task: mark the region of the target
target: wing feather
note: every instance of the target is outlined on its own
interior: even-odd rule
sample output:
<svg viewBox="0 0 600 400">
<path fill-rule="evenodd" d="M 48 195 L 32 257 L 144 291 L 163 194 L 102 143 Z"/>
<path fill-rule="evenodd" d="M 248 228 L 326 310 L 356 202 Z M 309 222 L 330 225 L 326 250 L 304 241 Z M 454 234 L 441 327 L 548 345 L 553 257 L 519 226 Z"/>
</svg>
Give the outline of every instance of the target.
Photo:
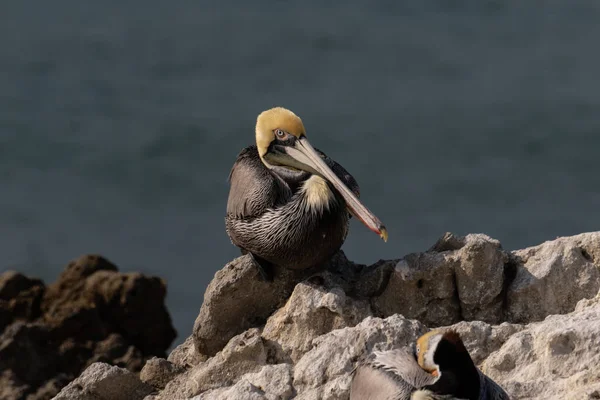
<svg viewBox="0 0 600 400">
<path fill-rule="evenodd" d="M 392 372 L 400 377 L 415 388 L 421 388 L 427 385 L 430 385 L 440 379 L 428 373 L 420 367 L 410 349 L 406 348 L 402 348 L 382 352 L 374 351 L 374 358 L 371 364 L 375 366 Z"/>
<path fill-rule="evenodd" d="M 270 172 L 260 159 L 256 146 L 249 146 L 241 151 L 236 160 L 229 175 L 230 188 L 227 206 L 227 215 L 236 219 L 251 219 L 260 216 L 269 209 L 285 202 L 291 195 L 291 189 L 280 179 Z"/>
<path fill-rule="evenodd" d="M 256 145 L 252 145 L 243 149 L 238 156 L 229 174 L 230 190 L 227 205 L 227 216 L 236 219 L 252 219 L 264 214 L 267 210 L 283 204 L 291 198 L 293 194 L 288 184 L 274 174 L 264 165 L 259 156 Z M 324 161 L 348 188 L 359 197 L 360 189 L 355 179 L 340 165 L 321 151 L 317 149 Z"/>
</svg>

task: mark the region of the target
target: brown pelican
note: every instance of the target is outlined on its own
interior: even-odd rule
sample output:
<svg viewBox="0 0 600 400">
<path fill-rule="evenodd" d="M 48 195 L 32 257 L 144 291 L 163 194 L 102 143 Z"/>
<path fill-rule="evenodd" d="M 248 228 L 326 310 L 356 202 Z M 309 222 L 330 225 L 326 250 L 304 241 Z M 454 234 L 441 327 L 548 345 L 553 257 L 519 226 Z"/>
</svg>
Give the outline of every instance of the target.
<svg viewBox="0 0 600 400">
<path fill-rule="evenodd" d="M 226 217 L 226 230 L 233 244 L 239 247 L 243 254 L 249 253 L 254 259 L 264 278 L 270 279 L 270 270 L 274 265 L 289 269 L 307 269 L 324 263 L 342 246 L 348 231 L 350 212 L 387 242 L 387 232 L 382 222 L 359 201 L 359 186 L 353 177 L 340 165 L 320 151 L 313 148 L 306 137 L 306 131 L 300 118 L 291 111 L 277 106 L 258 115 L 256 126 L 256 144 L 243 149 L 238 156 L 229 175 L 230 187 Z"/>
<path fill-rule="evenodd" d="M 491 379 L 482 373 L 474 364 L 460 336 L 454 331 L 431 331 L 418 338 L 414 351 L 406 348 L 374 353 L 357 367 L 351 386 L 350 400 L 364 399 L 369 400 L 428 400 L 455 399 L 478 400 L 509 400 L 508 394 Z"/>
</svg>

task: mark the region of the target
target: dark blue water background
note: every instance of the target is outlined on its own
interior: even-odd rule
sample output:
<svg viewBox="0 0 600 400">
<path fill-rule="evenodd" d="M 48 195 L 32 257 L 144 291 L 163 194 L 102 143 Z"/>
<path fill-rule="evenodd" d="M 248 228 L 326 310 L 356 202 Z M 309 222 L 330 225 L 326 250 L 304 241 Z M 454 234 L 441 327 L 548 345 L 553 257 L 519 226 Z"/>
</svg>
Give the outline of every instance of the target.
<svg viewBox="0 0 600 400">
<path fill-rule="evenodd" d="M 17 269 L 51 283 L 69 260 L 88 252 L 101 253 L 125 270 L 162 276 L 168 281 L 168 304 L 181 340 L 189 334 L 206 286 L 217 270 L 239 253 L 225 235 L 223 219 L 228 189 L 226 178 L 239 149 L 253 142 L 256 114 L 275 105 L 287 106 L 303 118 L 312 142 L 346 167 L 360 182 L 363 201 L 387 224 L 390 237 L 387 245 L 355 220 L 344 248 L 349 258 L 365 264 L 426 249 L 447 230 L 455 233 L 484 232 L 500 240 L 507 249 L 521 248 L 560 236 L 600 229 L 600 3 L 596 1 L 441 1 L 303 2 L 105 1 L 7 1 L 0 4 L 0 269 Z"/>
</svg>

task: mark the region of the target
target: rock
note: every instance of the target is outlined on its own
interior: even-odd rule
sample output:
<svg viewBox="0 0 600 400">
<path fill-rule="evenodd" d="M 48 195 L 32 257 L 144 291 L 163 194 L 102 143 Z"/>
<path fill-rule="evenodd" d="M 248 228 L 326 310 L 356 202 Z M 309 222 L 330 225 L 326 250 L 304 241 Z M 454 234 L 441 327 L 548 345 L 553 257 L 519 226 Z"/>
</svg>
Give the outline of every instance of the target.
<svg viewBox="0 0 600 400">
<path fill-rule="evenodd" d="M 548 316 L 544 321 L 530 324 L 510 337 L 499 350 L 491 354 L 483 363 L 483 369 L 490 377 L 503 386 L 515 398 L 554 399 L 585 399 L 595 391 L 600 390 L 600 371 L 597 367 L 600 363 L 600 295 L 592 301 L 587 301 L 572 314 Z"/>
<path fill-rule="evenodd" d="M 447 325 L 463 320 L 472 320 L 477 319 L 495 324 L 502 320 L 503 314 L 505 264 L 510 260 L 498 241 L 481 234 L 471 234 L 464 237 L 458 237 L 448 233 L 427 252 L 410 254 L 398 261 L 391 261 L 388 265 L 395 262 L 395 268 L 384 291 L 371 301 L 376 314 L 384 317 L 398 313 L 408 317 L 418 319 L 431 327 Z"/>
<path fill-rule="evenodd" d="M 291 293 L 297 281 L 294 277 L 294 271 L 277 271 L 272 282 L 267 282 L 260 278 L 258 270 L 250 257 L 246 255 L 234 260 L 218 271 L 206 290 L 204 296 L 204 301 L 194 325 L 193 332 L 194 342 L 198 354 L 205 356 L 212 356 L 222 349 L 232 337 L 252 327 L 263 325 L 269 315 L 285 302 Z"/>
<path fill-rule="evenodd" d="M 38 279 L 31 279 L 21 274 L 14 271 L 8 271 L 0 275 L 0 332 L 14 320 L 32 321 L 40 315 L 40 311 L 41 301 L 45 291 L 44 283 Z"/>
<path fill-rule="evenodd" d="M 347 398 L 354 368 L 361 359 L 375 350 L 397 348 L 410 344 L 429 328 L 454 329 L 460 334 L 475 363 L 516 399 L 567 399 L 594 398 L 599 391 L 600 378 L 593 367 L 600 362 L 598 315 L 600 311 L 600 280 L 596 263 L 600 256 L 599 232 L 560 239 L 534 248 L 507 253 L 499 242 L 485 235 L 474 234 L 463 237 L 447 234 L 426 252 L 410 254 L 399 260 L 379 261 L 370 267 L 357 265 L 339 258 L 334 267 L 311 275 L 298 283 L 288 299 L 277 306 L 263 323 L 259 361 L 243 364 L 239 355 L 234 361 L 226 361 L 220 353 L 195 367 L 191 347 L 187 342 L 169 356 L 191 369 L 170 382 L 158 398 L 172 398 L 173 394 L 194 395 L 196 399 L 267 399 L 278 398 L 338 400 Z M 294 372 L 291 388 L 278 392 L 257 381 L 256 376 L 273 364 Z M 536 311 L 538 293 L 560 293 L 554 301 Z M 204 385 L 186 393 L 166 390 L 170 387 L 181 388 L 196 382 L 194 374 Z M 531 274 L 544 259 L 547 265 L 542 273 Z M 237 282 L 236 297 L 242 298 L 243 287 Z M 518 319 L 514 310 L 528 308 Z M 229 373 L 207 371 L 227 371 L 227 363 L 236 371 Z M 522 280 L 526 272 L 537 278 Z M 256 360 L 254 353 L 249 352 L 248 361 Z M 559 313 L 539 322 L 549 313 Z M 256 330 L 246 332 L 256 338 Z M 236 368 L 240 365 L 250 365 L 250 368 Z M 241 304 L 245 314 L 250 309 Z M 528 295 L 534 301 L 528 306 Z"/>
<path fill-rule="evenodd" d="M 375 350 L 385 350 L 405 346 L 415 341 L 417 337 L 426 332 L 425 326 L 418 322 L 409 320 L 399 315 L 395 315 L 384 320 L 378 318 L 368 317 L 355 327 L 336 330 L 319 337 L 313 341 L 314 347 L 297 362 L 294 369 L 294 387 L 303 399 L 320 398 L 327 399 L 348 397 L 351 379 L 350 373 L 354 369 L 357 360 Z"/>
<path fill-rule="evenodd" d="M 222 389 L 215 389 L 193 397 L 192 400 L 226 400 L 230 399 L 251 400 L 267 400 L 268 398 L 263 390 L 255 386 L 246 380 L 240 380 L 235 386 Z"/>
<path fill-rule="evenodd" d="M 389 262 L 384 260 L 381 260 L 370 266 L 355 265 L 355 268 L 360 268 L 360 273 L 352 282 L 349 286 L 344 288 L 348 294 L 354 297 L 370 299 L 372 297 L 377 297 L 381 295 L 388 285 L 391 276 L 395 269 L 395 263 Z"/>
<path fill-rule="evenodd" d="M 456 292 L 454 270 L 455 259 L 448 253 L 428 252 L 409 254 L 400 260 L 388 262 L 396 267 L 391 275 L 387 286 L 380 296 L 370 299 L 375 315 L 385 317 L 396 314 L 401 314 L 409 318 L 417 319 L 430 326 L 448 325 L 460 321 L 460 304 Z"/>
<path fill-rule="evenodd" d="M 233 385 L 239 378 L 245 374 L 259 371 L 267 362 L 267 351 L 260 335 L 261 331 L 256 328 L 252 328 L 247 331 L 232 338 L 223 350 L 205 362 L 199 364 L 171 381 L 161 394 L 161 399 L 182 398 L 191 397 L 212 389 Z"/>
<path fill-rule="evenodd" d="M 106 332 L 117 332 L 128 341 L 135 343 L 142 352 L 150 354 L 159 354 L 170 345 L 176 334 L 164 305 L 166 290 L 164 281 L 156 277 L 147 277 L 138 273 L 119 274 L 113 264 L 99 256 L 86 256 L 69 264 L 57 282 L 49 286 L 42 306 L 45 313 L 45 319 L 48 324 L 60 328 L 62 334 L 73 336 L 81 334 L 93 340 L 106 336 Z M 93 331 L 89 326 L 83 330 L 81 324 L 89 325 L 89 319 L 96 320 Z M 153 332 L 152 336 L 146 333 Z"/>
<path fill-rule="evenodd" d="M 167 359 L 151 358 L 141 372 L 147 400 L 186 399 L 256 399 L 347 400 L 353 371 L 361 359 L 374 351 L 404 347 L 431 328 L 457 330 L 476 364 L 515 399 L 594 399 L 600 394 L 600 374 L 595 366 L 600 365 L 600 232 L 562 238 L 527 249 L 506 253 L 498 241 L 478 233 L 460 237 L 448 233 L 426 252 L 410 254 L 399 260 L 381 261 L 367 267 L 349 262 L 341 251 L 319 271 L 275 271 L 274 282 L 264 282 L 248 257 L 240 257 L 218 272 L 207 290 L 192 336 L 171 352 Z M 40 317 L 27 317 L 36 313 L 25 312 L 20 320 L 11 321 L 0 339 L 0 394 L 12 398 L 46 398 L 91 359 L 122 363 L 135 372 L 149 356 L 147 350 L 160 348 L 165 338 L 141 338 L 134 324 L 119 328 L 119 320 L 152 311 L 129 295 L 146 280 L 137 274 L 117 274 L 108 262 L 98 259 L 75 263 L 64 273 L 62 290 L 55 284 L 44 291 Z M 8 277 L 11 296 L 38 287 L 19 278 Z M 150 319 L 140 318 L 143 333 L 155 329 Z M 150 281 L 147 286 L 164 295 L 160 281 Z M 50 379 L 45 374 L 49 369 L 60 372 Z M 81 332 L 85 321 L 90 325 L 88 332 Z M 76 392 L 85 399 L 93 392 Z M 45 352 L 53 356 L 41 359 L 38 354 Z M 63 391 L 76 390 L 78 385 L 70 386 Z M 26 362 L 14 367 L 19 357 Z"/>
<path fill-rule="evenodd" d="M 189 336 L 185 341 L 174 349 L 169 355 L 167 360 L 173 364 L 179 367 L 184 368 L 188 368 L 198 364 L 201 360 L 201 357 L 196 351 L 194 344 L 193 336 Z"/>
<path fill-rule="evenodd" d="M 600 290 L 600 232 L 593 232 L 566 238 L 561 238 L 533 247 L 512 252 L 518 263 L 515 278 L 508 290 L 507 299 L 507 308 L 508 320 L 515 322 L 539 321 L 549 315 L 567 313 L 572 311 L 579 300 L 592 297 Z"/>
<path fill-rule="evenodd" d="M 177 375 L 185 371 L 184 369 L 162 358 L 154 357 L 147 361 L 140 373 L 140 379 L 144 382 L 158 389 L 164 389 L 168 382 L 169 382 Z"/>
<path fill-rule="evenodd" d="M 322 270 L 329 270 L 334 271 L 343 269 L 349 278 L 361 267 L 348 261 L 342 251 L 338 252 L 328 264 L 319 269 L 299 271 L 294 270 L 276 269 L 274 273 L 274 278 L 272 282 L 266 282 L 261 278 L 257 268 L 252 260 L 248 255 L 237 258 L 218 271 L 206 290 L 203 303 L 194 325 L 193 334 L 195 346 L 198 353 L 203 359 L 212 356 L 222 349 L 231 338 L 249 328 L 264 325 L 268 317 L 288 299 L 297 283 Z"/>
<path fill-rule="evenodd" d="M 136 375 L 125 369 L 103 363 L 94 363 L 87 368 L 79 377 L 62 389 L 53 400 L 131 400 L 142 399 L 153 391 L 153 388 L 139 380 Z"/>
<path fill-rule="evenodd" d="M 600 304 L 600 289 L 594 298 L 583 299 L 578 302 L 575 308 L 575 311 L 583 311 L 589 308 L 592 308 L 597 306 L 597 304 Z"/>
<path fill-rule="evenodd" d="M 15 271 L 5 271 L 0 277 L 0 299 L 5 300 L 10 300 L 17 297 L 22 293 L 34 287 L 40 286 L 44 286 L 43 282 L 38 279 L 31 279 Z"/>
<path fill-rule="evenodd" d="M 465 244 L 453 254 L 456 260 L 455 267 L 456 284 L 462 319 L 467 320 L 478 320 L 493 323 L 500 323 L 503 317 L 503 303 L 504 297 L 502 292 L 504 288 L 505 266 L 509 259 L 508 255 L 502 248 L 499 241 L 482 234 L 470 234 L 462 238 L 456 238 Z"/>
<path fill-rule="evenodd" d="M 50 341 L 50 333 L 45 325 L 38 323 L 29 323 L 18 321 L 8 326 L 0 337 L 0 370 L 10 370 L 14 375 L 15 381 L 27 384 L 34 388 L 40 386 L 48 379 L 55 375 L 57 370 L 69 366 L 56 357 L 49 357 L 44 355 L 52 354 L 52 345 Z"/>
<path fill-rule="evenodd" d="M 449 327 L 437 328 L 441 330 L 455 330 L 461 337 L 474 362 L 478 365 L 492 353 L 497 350 L 515 333 L 523 329 L 523 325 L 511 324 L 505 322 L 499 325 L 491 325 L 481 321 L 462 321 Z"/>
<path fill-rule="evenodd" d="M 11 370 L 0 368 L 0 399 L 22 399 L 26 398 L 27 394 L 30 390 L 29 385 L 19 379 L 13 371 Z"/>
<path fill-rule="evenodd" d="M 280 364 L 276 365 L 265 365 L 260 371 L 243 375 L 237 383 L 230 387 L 210 390 L 192 398 L 196 400 L 209 400 L 250 399 L 273 400 L 287 399 L 291 398 L 293 394 L 292 379 L 292 369 L 290 364 Z"/>
<path fill-rule="evenodd" d="M 152 380 L 165 377 L 156 387 L 171 379 L 162 391 L 146 400 L 178 398 L 211 399 L 347 399 L 353 371 L 359 360 L 374 351 L 406 346 L 430 328 L 451 329 L 459 332 L 475 363 L 515 398 L 594 398 L 598 376 L 585 365 L 597 365 L 600 350 L 591 350 L 587 356 L 581 353 L 582 348 L 598 349 L 596 319 L 598 313 L 600 277 L 594 273 L 600 250 L 594 234 L 565 238 L 545 244 L 546 251 L 521 250 L 507 254 L 498 241 L 485 235 L 473 234 L 463 237 L 447 234 L 426 252 L 410 254 L 399 260 L 379 261 L 371 266 L 352 264 L 340 252 L 326 268 L 302 275 L 277 275 L 273 283 L 262 282 L 252 262 L 244 257 L 236 259 L 216 275 L 207 292 L 192 336 L 171 353 L 168 360 L 185 372 L 174 374 L 156 367 Z M 553 263 L 540 282 L 532 279 L 522 298 L 536 292 L 530 287 L 541 287 L 554 291 L 560 280 L 574 275 L 553 309 L 547 308 L 536 314 L 528 311 L 518 320 L 512 311 L 520 299 L 510 297 L 520 283 L 522 274 L 532 266 L 533 257 L 523 258 L 523 254 L 539 254 L 542 259 L 563 253 L 560 263 Z M 562 249 L 581 248 L 579 259 Z M 541 322 L 530 322 L 544 317 L 547 312 L 562 312 Z M 566 295 L 573 290 L 577 295 Z"/>
<path fill-rule="evenodd" d="M 368 301 L 354 300 L 347 296 L 339 286 L 335 286 L 327 288 L 307 282 L 302 282 L 297 285 L 287 303 L 269 318 L 264 328 L 262 336 L 273 344 L 276 349 L 280 350 L 276 356 L 278 361 L 290 361 L 295 362 L 312 347 L 312 341 L 317 337 L 333 330 L 355 325 L 371 314 Z"/>
<path fill-rule="evenodd" d="M 165 285 L 161 279 L 136 274 L 120 274 L 112 263 L 99 256 L 85 256 L 70 263 L 57 281 L 47 287 L 40 281 L 10 271 L 0 276 L 0 321 L 4 321 L 2 310 L 8 310 L 10 317 L 0 336 L 0 370 L 4 371 L 1 378 L 3 385 L 2 399 L 49 399 L 90 364 L 99 361 L 126 367 L 133 371 L 140 371 L 147 359 L 155 355 L 163 356 L 176 334 L 164 305 Z"/>
<path fill-rule="evenodd" d="M 92 357 L 87 362 L 87 364 L 98 362 L 105 362 L 124 367 L 132 371 L 137 371 L 141 370 L 147 357 L 142 353 L 140 349 L 126 341 L 120 334 L 110 333 L 107 338 L 96 343 Z M 67 346 L 78 346 L 73 340 L 67 340 L 63 345 L 63 349 Z"/>
</svg>

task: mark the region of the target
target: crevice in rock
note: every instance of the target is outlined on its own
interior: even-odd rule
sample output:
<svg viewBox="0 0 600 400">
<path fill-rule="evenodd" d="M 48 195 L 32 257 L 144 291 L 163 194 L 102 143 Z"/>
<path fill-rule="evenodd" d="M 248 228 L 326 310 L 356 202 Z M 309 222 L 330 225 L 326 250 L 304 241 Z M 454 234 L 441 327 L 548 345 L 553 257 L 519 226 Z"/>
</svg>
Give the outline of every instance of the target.
<svg viewBox="0 0 600 400">
<path fill-rule="evenodd" d="M 595 261 L 591 254 L 584 248 L 583 247 L 579 247 L 581 254 L 586 260 L 592 263 L 596 263 L 593 261 Z"/>
<path fill-rule="evenodd" d="M 521 259 L 513 254 L 509 253 L 508 256 L 508 261 L 504 264 L 503 285 L 502 289 L 499 295 L 502 297 L 502 309 L 503 313 L 502 317 L 502 321 L 507 321 L 508 297 L 508 292 L 509 288 L 516 277 L 517 273 L 518 265 L 522 263 Z"/>
<path fill-rule="evenodd" d="M 283 363 L 290 364 L 294 364 L 290 356 L 284 351 L 282 347 L 279 343 L 275 341 L 262 338 L 263 343 L 267 353 L 267 357 L 266 360 L 267 364 L 274 365 Z"/>
<path fill-rule="evenodd" d="M 452 271 L 452 278 L 453 282 L 454 290 L 452 298 L 457 305 L 458 309 L 458 315 L 460 319 L 461 320 L 465 320 L 464 317 L 458 289 L 458 285 L 457 276 L 455 271 Z"/>
</svg>

